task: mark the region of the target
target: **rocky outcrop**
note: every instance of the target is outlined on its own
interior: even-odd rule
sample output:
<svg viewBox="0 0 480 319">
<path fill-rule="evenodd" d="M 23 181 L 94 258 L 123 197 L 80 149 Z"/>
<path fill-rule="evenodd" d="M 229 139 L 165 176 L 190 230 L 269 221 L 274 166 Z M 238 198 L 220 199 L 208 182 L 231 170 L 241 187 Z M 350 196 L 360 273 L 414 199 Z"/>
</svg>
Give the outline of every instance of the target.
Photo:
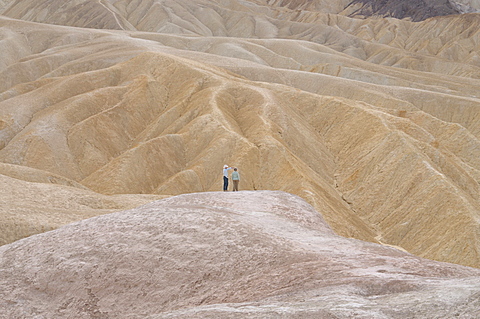
<svg viewBox="0 0 480 319">
<path fill-rule="evenodd" d="M 433 17 L 476 12 L 480 11 L 480 3 L 476 0 L 402 0 L 398 1 L 388 0 L 340 0 L 336 1 L 308 0 L 275 0 L 271 1 L 262 1 L 269 5 L 288 8 L 294 10 L 312 11 L 330 13 L 341 14 L 357 18 L 368 18 L 374 16 L 401 19 L 407 19 L 413 21 L 422 21 Z"/>
<path fill-rule="evenodd" d="M 478 314 L 480 281 L 480 270 L 422 259 L 396 249 L 336 236 L 313 208 L 300 198 L 281 192 L 259 191 L 232 193 L 217 192 L 183 195 L 162 200 L 131 210 L 92 218 L 0 247 L 0 296 L 1 318 L 37 317 L 43 318 L 258 318 L 288 317 L 345 318 L 354 317 L 375 318 L 448 318 L 452 317 L 473 318 Z"/>
<path fill-rule="evenodd" d="M 476 0 L 450 0 L 451 5 L 457 9 L 460 13 L 465 13 L 480 12 L 480 1 Z"/>
<path fill-rule="evenodd" d="M 413 21 L 421 21 L 432 17 L 456 14 L 460 13 L 452 3 L 448 0 L 386 0 L 382 1 L 372 0 L 353 0 L 351 4 L 352 6 L 359 5 L 361 6 L 350 15 L 355 16 L 360 15 L 365 17 L 376 16 L 391 17 L 399 19 L 409 18 Z"/>
</svg>

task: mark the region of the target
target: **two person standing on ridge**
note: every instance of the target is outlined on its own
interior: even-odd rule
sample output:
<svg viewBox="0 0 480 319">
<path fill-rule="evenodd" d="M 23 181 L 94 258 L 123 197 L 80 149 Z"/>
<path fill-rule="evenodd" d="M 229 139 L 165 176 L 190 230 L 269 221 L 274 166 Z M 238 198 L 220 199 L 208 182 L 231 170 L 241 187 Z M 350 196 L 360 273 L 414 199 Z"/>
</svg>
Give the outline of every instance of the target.
<svg viewBox="0 0 480 319">
<path fill-rule="evenodd" d="M 228 191 L 228 186 L 229 182 L 228 171 L 232 169 L 234 169 L 234 172 L 232 172 L 233 190 L 231 191 L 238 191 L 238 186 L 240 178 L 237 168 L 229 167 L 228 165 L 224 165 L 223 172 L 223 191 Z"/>
</svg>

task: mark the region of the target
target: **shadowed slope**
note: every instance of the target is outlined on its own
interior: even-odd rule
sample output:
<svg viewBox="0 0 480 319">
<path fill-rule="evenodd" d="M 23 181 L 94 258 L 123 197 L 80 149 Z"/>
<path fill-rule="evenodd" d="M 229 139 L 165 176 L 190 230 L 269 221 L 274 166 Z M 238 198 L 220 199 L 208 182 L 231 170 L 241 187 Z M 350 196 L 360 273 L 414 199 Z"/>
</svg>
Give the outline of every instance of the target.
<svg viewBox="0 0 480 319">
<path fill-rule="evenodd" d="M 441 316 L 475 316 L 478 310 L 479 270 L 421 259 L 395 249 L 336 236 L 313 208 L 299 198 L 282 192 L 253 192 L 189 194 L 158 201 L 133 210 L 96 217 L 14 243 L 0 247 L 0 283 L 3 288 L 0 292 L 1 317 L 31 316 L 60 317 L 147 318 L 262 318 L 312 316 L 316 318 L 349 317 L 354 313 L 366 318 L 437 318 Z"/>
</svg>

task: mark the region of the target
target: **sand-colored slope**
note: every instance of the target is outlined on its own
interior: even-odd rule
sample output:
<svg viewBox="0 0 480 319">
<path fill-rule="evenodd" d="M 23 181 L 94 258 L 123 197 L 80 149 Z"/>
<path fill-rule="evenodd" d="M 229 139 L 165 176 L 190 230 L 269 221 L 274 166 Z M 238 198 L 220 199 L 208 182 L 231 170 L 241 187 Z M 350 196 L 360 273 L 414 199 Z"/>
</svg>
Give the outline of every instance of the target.
<svg viewBox="0 0 480 319">
<path fill-rule="evenodd" d="M 480 74 L 478 67 L 470 64 L 455 64 L 468 71 L 461 76 L 456 76 L 440 73 L 443 70 L 429 67 L 423 70 L 412 70 L 376 64 L 333 50 L 327 46 L 308 42 L 276 39 L 262 40 L 253 40 L 212 37 L 199 39 L 195 38 L 181 39 L 175 36 L 139 33 L 133 36 L 151 40 L 170 47 L 181 49 L 183 51 L 169 51 L 173 54 L 191 57 L 193 48 L 198 53 L 194 54 L 195 59 L 220 66 L 253 80 L 280 83 L 318 94 L 343 97 L 366 102 L 381 107 L 403 110 L 420 109 L 446 121 L 458 123 L 467 128 L 476 136 L 480 136 L 480 121 L 477 110 L 479 101 L 477 90 L 480 80 L 470 78 Z M 431 61 L 430 65 L 445 65 L 449 63 L 429 56 L 420 57 Z M 400 57 L 404 54 L 397 49 L 393 49 Z M 217 55 L 236 59 L 219 59 Z M 383 48 L 385 55 L 391 49 Z M 412 63 L 411 68 L 415 68 L 416 63 Z"/>
<path fill-rule="evenodd" d="M 177 194 L 186 192 L 215 190 L 219 188 L 218 168 L 228 161 L 243 167 L 242 186 L 248 189 L 283 189 L 313 197 L 310 192 L 329 194 L 324 205 L 331 215 L 338 214 L 353 221 L 353 227 L 348 223 L 338 223 L 345 233 L 373 240 L 373 234 L 364 223 L 352 214 L 332 187 L 333 160 L 314 132 L 295 122 L 299 120 L 294 110 L 286 110 L 287 114 L 276 114 L 275 100 L 268 89 L 258 88 L 247 81 L 211 67 L 166 55 L 147 53 L 124 63 L 106 69 L 60 78 L 27 94 L 52 97 L 56 82 L 68 89 L 59 91 L 59 103 L 46 108 L 42 98 L 30 105 L 33 121 L 26 120 L 24 126 L 7 126 L 4 130 L 14 136 L 1 151 L 3 160 L 57 173 L 80 182 L 96 191 L 104 193 L 146 193 Z M 279 125 L 275 123 L 277 115 L 285 118 L 293 128 L 286 128 L 285 142 L 270 137 L 279 135 Z M 4 100 L 5 110 L 11 105 L 11 118 L 4 117 L 4 122 L 21 122 L 14 117 L 22 114 L 14 112 L 17 97 Z M 95 83 L 104 89 L 94 89 L 91 83 Z M 113 87 L 110 79 L 114 79 L 118 85 Z M 313 144 L 313 150 L 304 151 Z M 298 179 L 305 179 L 299 185 Z M 291 145 L 289 150 L 284 143 Z"/>
<path fill-rule="evenodd" d="M 190 40 L 170 41 L 169 46 L 180 47 L 189 51 L 204 51 L 291 70 L 299 70 L 335 76 L 388 86 L 402 86 L 424 90 L 443 90 L 448 96 L 419 97 L 424 93 L 409 92 L 394 92 L 394 99 L 405 100 L 443 120 L 456 122 L 473 130 L 476 135 L 480 129 L 479 120 L 471 118 L 478 102 L 477 83 L 466 83 L 471 78 L 479 79 L 480 70 L 479 41 L 480 33 L 478 14 L 456 15 L 429 19 L 421 23 L 392 19 L 354 19 L 330 13 L 340 13 L 339 8 L 349 5 L 339 0 L 329 6 L 321 1 L 305 2 L 300 1 L 282 2 L 249 1 L 240 3 L 208 1 L 119 1 L 82 1 L 82 8 L 97 7 L 106 14 L 78 14 L 77 2 L 61 5 L 62 19 L 57 21 L 55 17 L 59 5 L 55 0 L 47 3 L 24 1 L 17 1 L 4 14 L 16 18 L 52 23 L 95 28 L 110 28 L 147 31 L 159 34 L 187 34 L 205 37 L 214 36 L 269 39 L 303 39 L 309 44 L 298 47 L 297 42 L 287 47 L 284 43 L 275 46 L 283 48 L 275 50 L 272 58 L 271 45 L 263 52 L 253 49 L 251 43 L 233 44 L 228 41 L 222 44 L 208 38 Z M 311 91 L 328 85 L 329 80 L 320 77 L 307 81 L 297 81 L 289 79 L 283 73 L 273 76 L 258 73 L 254 64 L 251 70 L 234 70 L 255 80 L 275 81 Z M 352 90 L 340 88 L 341 84 L 334 82 L 325 90 L 317 93 L 347 97 L 364 101 L 372 95 L 378 99 L 383 98 L 376 89 L 364 88 L 366 97 L 360 95 L 346 96 Z M 38 18 L 26 17 L 24 12 L 39 12 L 43 10 L 51 13 Z M 314 44 L 320 44 L 324 55 L 308 54 L 319 49 Z M 127 20 L 134 28 L 125 28 L 120 21 Z M 309 60 L 296 61 L 306 55 Z M 402 68 L 414 72 L 399 72 Z M 148 38 L 156 38 L 152 35 L 144 36 Z M 314 88 L 310 87 L 312 82 L 316 84 Z M 333 11 L 332 6 L 339 7 Z M 361 60 L 368 62 L 362 65 Z"/>
<path fill-rule="evenodd" d="M 165 197 L 156 195 L 124 195 L 108 196 L 95 193 L 76 183 L 57 175 L 25 167 L 0 163 L 0 245 L 4 245 L 32 235 L 49 231 L 70 223 L 92 217 L 138 206 Z"/>
<path fill-rule="evenodd" d="M 475 317 L 478 312 L 479 270 L 456 265 L 429 261 L 392 248 L 336 236 L 312 207 L 298 197 L 281 192 L 259 191 L 255 192 L 187 194 L 158 201 L 132 210 L 96 217 L 0 247 L 0 296 L 1 318 L 41 316 L 45 317 L 106 318 L 307 318 L 348 318 L 352 316 L 368 318 L 404 318 Z"/>
<path fill-rule="evenodd" d="M 328 45 L 338 50 L 346 50 L 351 54 L 370 56 L 373 48 L 378 61 L 378 49 L 385 47 L 400 47 L 412 54 L 402 57 L 389 54 L 384 63 L 393 63 L 403 68 L 418 58 L 413 53 L 418 52 L 434 56 L 449 56 L 449 60 L 465 63 L 464 54 L 474 56 L 477 51 L 467 50 L 470 45 L 478 45 L 478 14 L 455 15 L 433 18 L 420 23 L 394 19 L 354 19 L 333 13 L 340 13 L 350 3 L 345 1 L 279 1 L 256 1 L 230 2 L 207 0 L 184 1 L 156 0 L 117 1 L 105 0 L 100 1 L 80 0 L 64 3 L 59 1 L 37 2 L 22 0 L 10 4 L 10 8 L 4 8 L 2 14 L 12 18 L 45 23 L 102 29 L 135 30 L 166 34 L 186 34 L 206 36 L 223 36 L 249 38 L 281 38 L 304 39 L 309 41 Z M 99 12 L 88 13 L 89 8 L 96 8 Z M 375 42 L 383 46 L 372 46 L 371 42 Z M 415 68 L 423 67 L 420 63 L 416 63 Z M 125 23 L 132 26 L 125 28 Z"/>
<path fill-rule="evenodd" d="M 475 266 L 479 266 L 478 227 L 480 164 L 478 158 L 478 99 L 471 96 L 478 84 L 476 79 L 443 75 L 432 77 L 427 73 L 374 64 L 331 49 L 326 45 L 290 40 L 258 40 L 215 38 L 196 38 L 173 35 L 100 31 L 33 24 L 2 18 L 3 33 L 10 35 L 4 39 L 7 63 L 2 70 L 3 83 L 0 106 L 1 118 L 1 161 L 51 172 L 102 193 L 151 193 L 168 195 L 221 189 L 220 169 L 225 163 L 239 167 L 242 175 L 241 189 L 276 189 L 298 194 L 313 204 L 337 233 L 346 236 L 398 245 L 420 256 Z M 327 59 L 330 63 L 308 72 L 306 66 Z M 270 84 L 267 80 L 290 85 Z"/>
</svg>

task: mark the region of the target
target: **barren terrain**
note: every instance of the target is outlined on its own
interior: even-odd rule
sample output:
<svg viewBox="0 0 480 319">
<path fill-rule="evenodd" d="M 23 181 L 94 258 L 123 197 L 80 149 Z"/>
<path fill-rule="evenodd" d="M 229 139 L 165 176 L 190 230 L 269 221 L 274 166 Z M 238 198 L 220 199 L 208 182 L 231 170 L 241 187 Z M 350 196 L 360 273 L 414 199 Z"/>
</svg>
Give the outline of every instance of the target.
<svg viewBox="0 0 480 319">
<path fill-rule="evenodd" d="M 85 0 L 59 1 L 0 0 L 0 279 L 0 318 L 383 318 L 478 318 L 480 280 L 480 27 L 479 0 L 328 1 L 324 0 Z M 239 193 L 222 192 L 222 165 L 237 166 L 241 177 Z"/>
<path fill-rule="evenodd" d="M 370 11 L 368 2 L 332 1 L 184 1 L 136 0 L 14 1 L 0 0 L 0 184 L 0 245 L 86 218 L 130 208 L 173 195 L 221 190 L 221 168 L 226 164 L 238 167 L 241 177 L 240 190 L 278 190 L 301 196 L 317 210 L 337 235 L 398 247 L 420 257 L 480 268 L 480 94 L 480 18 L 478 1 L 441 1 L 421 2 L 438 9 L 453 8 L 450 15 L 416 19 L 414 15 L 393 19 L 392 10 Z"/>
</svg>

